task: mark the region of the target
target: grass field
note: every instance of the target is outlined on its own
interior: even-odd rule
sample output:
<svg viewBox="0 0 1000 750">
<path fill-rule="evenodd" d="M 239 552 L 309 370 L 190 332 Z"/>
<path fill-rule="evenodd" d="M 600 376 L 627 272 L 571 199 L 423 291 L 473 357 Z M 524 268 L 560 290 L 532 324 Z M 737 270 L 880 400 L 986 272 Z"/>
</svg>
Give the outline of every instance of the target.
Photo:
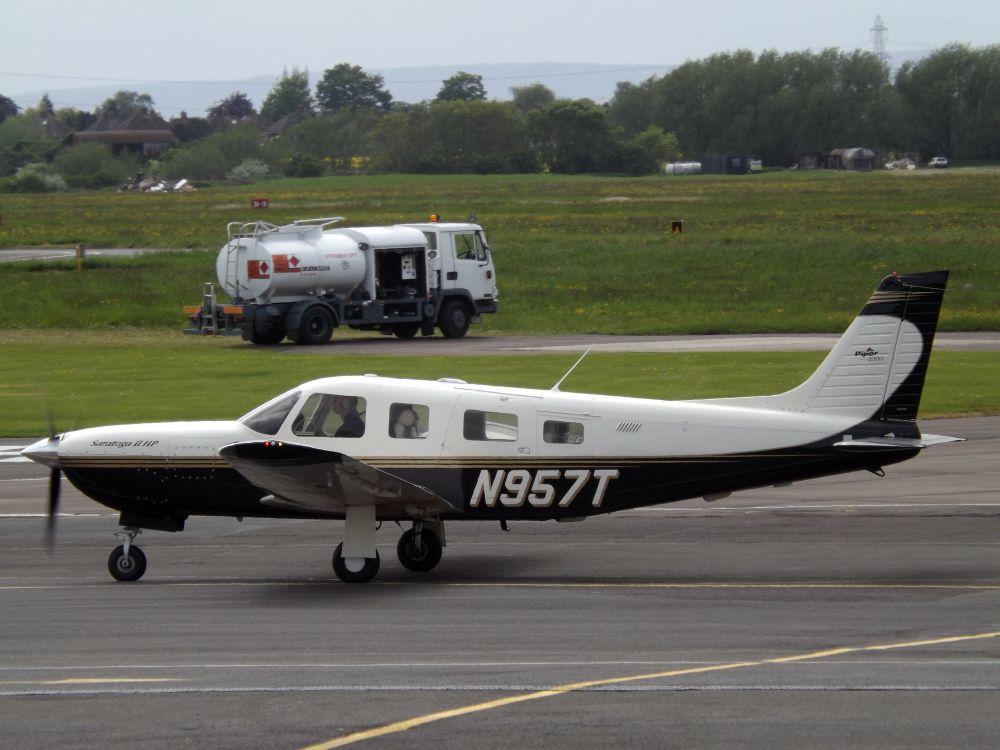
<svg viewBox="0 0 1000 750">
<path fill-rule="evenodd" d="M 422 220 L 432 210 L 457 220 L 474 210 L 489 233 L 497 264 L 502 312 L 485 320 L 486 331 L 550 333 L 594 332 L 632 334 L 842 330 L 885 273 L 950 268 L 953 274 L 940 324 L 944 330 L 1000 330 L 1000 217 L 995 206 L 1000 190 L 1000 170 L 954 170 L 901 173 L 779 173 L 736 177 L 612 178 L 551 176 L 372 176 L 266 182 L 251 187 L 210 189 L 188 194 L 92 193 L 2 196 L 0 247 L 68 245 L 195 248 L 195 252 L 115 261 L 95 260 L 86 272 L 0 263 L 0 328 L 102 329 L 108 327 L 181 327 L 180 304 L 198 302 L 201 282 L 214 278 L 214 256 L 229 221 L 261 217 L 277 223 L 310 216 L 342 215 L 356 225 Z M 248 199 L 260 195 L 270 197 L 272 208 L 252 215 Z M 671 220 L 684 220 L 684 234 L 670 234 Z"/>
<path fill-rule="evenodd" d="M 550 388 L 575 361 L 578 354 L 467 357 L 315 356 L 298 354 L 295 347 L 253 348 L 202 338 L 182 339 L 163 333 L 125 335 L 52 333 L 36 337 L 27 333 L 0 334 L 4 358 L 4 377 L 0 387 L 0 436 L 37 436 L 47 429 L 46 407 L 52 413 L 58 429 L 143 421 L 234 418 L 269 398 L 308 379 L 341 374 L 376 373 L 385 376 L 424 378 L 454 377 L 487 384 Z M 785 353 L 591 354 L 563 385 L 561 390 L 659 398 L 698 398 L 776 393 L 798 385 L 820 362 L 824 353 Z M 921 417 L 999 413 L 1000 353 L 935 352 L 921 411 Z"/>
<path fill-rule="evenodd" d="M 486 317 L 481 332 L 565 334 L 591 332 L 636 334 L 842 331 L 886 272 L 951 269 L 941 320 L 943 330 L 1000 330 L 1000 211 L 1000 170 L 973 169 L 903 173 L 777 173 L 743 177 L 608 178 L 541 175 L 478 177 L 376 176 L 269 182 L 248 187 L 210 189 L 188 194 L 77 193 L 0 197 L 0 247 L 58 246 L 191 248 L 189 252 L 117 260 L 91 259 L 81 274 L 73 266 L 0 262 L 0 435 L 34 435 L 44 431 L 42 392 L 62 427 L 140 420 L 232 417 L 298 382 L 321 375 L 364 372 L 549 387 L 572 362 L 573 356 L 408 358 L 304 357 L 236 342 L 181 337 L 180 305 L 199 301 L 201 283 L 214 277 L 214 254 L 224 240 L 226 222 L 259 218 L 278 223 L 305 217 L 343 215 L 355 226 L 421 220 L 434 210 L 456 220 L 475 210 L 489 234 L 498 270 L 502 312 Z M 809 354 L 593 355 L 566 387 L 583 391 L 672 398 L 692 398 L 782 391 L 798 383 L 822 358 Z M 1000 354 L 935 353 L 921 415 L 1000 414 Z M 272 209 L 254 215 L 247 206 L 256 195 L 270 198 Z M 683 234 L 670 234 L 671 220 L 685 221 Z"/>
</svg>

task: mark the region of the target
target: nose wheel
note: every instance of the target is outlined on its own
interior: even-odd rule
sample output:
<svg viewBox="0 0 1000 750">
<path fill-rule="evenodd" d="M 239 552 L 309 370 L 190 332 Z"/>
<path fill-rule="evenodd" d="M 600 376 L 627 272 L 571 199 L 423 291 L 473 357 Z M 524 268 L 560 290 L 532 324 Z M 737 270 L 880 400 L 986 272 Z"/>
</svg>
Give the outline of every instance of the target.
<svg viewBox="0 0 1000 750">
<path fill-rule="evenodd" d="M 141 529 L 129 527 L 115 534 L 123 540 L 123 544 L 112 551 L 108 559 L 108 571 L 117 581 L 128 582 L 139 580 L 146 571 L 147 563 L 146 557 L 141 548 L 131 543 L 136 536 L 141 533 Z"/>
</svg>

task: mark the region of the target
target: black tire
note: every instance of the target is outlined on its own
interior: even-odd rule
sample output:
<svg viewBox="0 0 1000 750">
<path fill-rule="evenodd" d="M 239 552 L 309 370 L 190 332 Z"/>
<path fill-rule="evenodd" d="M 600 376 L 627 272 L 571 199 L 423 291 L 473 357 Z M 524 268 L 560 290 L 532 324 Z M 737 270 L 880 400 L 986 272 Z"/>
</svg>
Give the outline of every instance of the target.
<svg viewBox="0 0 1000 750">
<path fill-rule="evenodd" d="M 393 333 L 397 338 L 406 340 L 407 339 L 411 339 L 415 337 L 419 330 L 419 325 L 415 324 L 401 324 L 395 326 L 393 329 Z"/>
<path fill-rule="evenodd" d="M 377 575 L 380 565 L 380 560 L 377 550 L 375 558 L 365 558 L 365 563 L 360 571 L 353 571 L 348 569 L 344 560 L 342 553 L 343 544 L 338 544 L 333 555 L 333 568 L 338 578 L 346 583 L 366 583 L 370 581 Z"/>
<path fill-rule="evenodd" d="M 413 528 L 402 534 L 397 545 L 397 555 L 402 565 L 409 570 L 415 572 L 426 572 L 431 570 L 440 562 L 442 555 L 442 544 L 437 535 L 427 529 L 421 530 L 421 548 L 419 553 L 416 548 L 416 532 Z"/>
<path fill-rule="evenodd" d="M 285 337 L 285 331 L 279 325 L 264 334 L 255 329 L 250 339 L 253 344 L 260 345 L 278 345 Z"/>
<path fill-rule="evenodd" d="M 443 305 L 439 315 L 439 326 L 442 333 L 446 338 L 458 339 L 465 336 L 469 328 L 470 320 L 468 309 L 462 301 L 456 300 L 450 300 Z"/>
<path fill-rule="evenodd" d="M 123 546 L 119 546 L 112 551 L 108 559 L 108 569 L 110 573 L 116 580 L 124 582 L 138 581 L 146 571 L 147 563 L 146 557 L 139 546 L 130 545 L 128 556 L 126 557 Z"/>
<path fill-rule="evenodd" d="M 319 345 L 327 343 L 331 338 L 334 327 L 334 317 L 328 308 L 321 305 L 314 305 L 303 312 L 300 321 L 298 332 L 297 343 L 305 345 Z"/>
</svg>

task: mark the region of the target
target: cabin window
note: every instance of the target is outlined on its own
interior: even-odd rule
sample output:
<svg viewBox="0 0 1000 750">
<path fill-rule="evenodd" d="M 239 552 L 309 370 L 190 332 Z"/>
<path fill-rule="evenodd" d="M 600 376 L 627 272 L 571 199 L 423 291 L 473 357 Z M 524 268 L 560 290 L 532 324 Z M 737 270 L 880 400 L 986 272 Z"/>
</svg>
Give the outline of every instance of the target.
<svg viewBox="0 0 1000 750">
<path fill-rule="evenodd" d="M 357 438 L 363 436 L 365 429 L 366 399 L 354 395 L 313 393 L 306 401 L 293 421 L 292 430 L 293 434 L 301 436 L 338 437 Z"/>
<path fill-rule="evenodd" d="M 584 440 L 584 425 L 580 423 L 549 420 L 545 420 L 543 427 L 543 439 L 545 443 L 558 444 L 581 444 Z"/>
<path fill-rule="evenodd" d="M 426 405 L 403 403 L 394 403 L 390 405 L 389 416 L 389 437 L 403 439 L 421 439 L 426 438 L 429 425 L 429 409 Z"/>
<path fill-rule="evenodd" d="M 487 261 L 486 249 L 479 234 L 474 232 L 469 233 L 455 233 L 454 240 L 456 258 L 463 260 L 472 260 L 482 262 Z"/>
<path fill-rule="evenodd" d="M 281 396 L 255 409 L 240 419 L 241 423 L 258 433 L 269 435 L 275 435 L 299 399 L 301 393 L 297 391 Z"/>
<path fill-rule="evenodd" d="M 467 410 L 464 415 L 463 435 L 466 440 L 475 441 L 515 441 L 517 437 L 518 420 L 516 415 L 507 413 L 473 410 Z"/>
</svg>

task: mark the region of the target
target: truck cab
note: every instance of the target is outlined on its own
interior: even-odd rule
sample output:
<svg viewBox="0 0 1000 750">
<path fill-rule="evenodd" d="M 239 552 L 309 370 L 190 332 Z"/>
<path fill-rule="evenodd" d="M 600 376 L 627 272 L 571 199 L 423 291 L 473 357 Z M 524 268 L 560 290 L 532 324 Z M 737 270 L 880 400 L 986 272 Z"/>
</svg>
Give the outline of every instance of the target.
<svg viewBox="0 0 1000 750">
<path fill-rule="evenodd" d="M 480 314 L 496 312 L 498 296 L 494 264 L 483 228 L 475 223 L 427 222 L 402 225 L 420 230 L 427 239 L 427 266 L 429 270 L 431 287 L 437 289 L 440 296 L 440 307 L 443 314 L 449 301 L 463 300 L 469 320 L 463 324 L 467 328 L 469 322 L 478 322 Z M 456 322 L 459 329 L 463 326 L 461 320 L 450 320 L 442 322 L 439 314 L 439 324 L 447 337 L 446 327 Z M 451 318 L 461 318 L 461 313 L 451 304 Z"/>
</svg>

